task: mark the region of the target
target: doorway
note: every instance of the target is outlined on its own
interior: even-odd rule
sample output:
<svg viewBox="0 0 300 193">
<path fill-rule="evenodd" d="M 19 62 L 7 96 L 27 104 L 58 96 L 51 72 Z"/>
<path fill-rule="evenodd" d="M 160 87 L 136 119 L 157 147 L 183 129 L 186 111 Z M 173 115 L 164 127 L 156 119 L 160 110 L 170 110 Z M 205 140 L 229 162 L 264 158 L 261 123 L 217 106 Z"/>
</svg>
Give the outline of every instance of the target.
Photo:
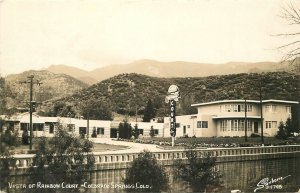
<svg viewBox="0 0 300 193">
<path fill-rule="evenodd" d="M 254 123 L 254 133 L 258 133 L 258 122 L 256 120 Z"/>
</svg>

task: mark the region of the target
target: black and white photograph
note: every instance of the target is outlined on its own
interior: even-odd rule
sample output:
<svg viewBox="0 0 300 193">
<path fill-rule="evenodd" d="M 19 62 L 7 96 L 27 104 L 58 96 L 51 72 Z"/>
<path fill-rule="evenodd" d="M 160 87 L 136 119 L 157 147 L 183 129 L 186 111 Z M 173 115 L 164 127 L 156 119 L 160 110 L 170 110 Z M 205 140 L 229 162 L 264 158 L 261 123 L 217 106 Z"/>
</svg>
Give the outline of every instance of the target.
<svg viewBox="0 0 300 193">
<path fill-rule="evenodd" d="M 295 193 L 300 191 L 300 0 L 0 0 L 0 193 L 137 193 L 141 192 L 162 193 L 206 193 L 211 192 L 232 193 L 279 192 Z"/>
</svg>

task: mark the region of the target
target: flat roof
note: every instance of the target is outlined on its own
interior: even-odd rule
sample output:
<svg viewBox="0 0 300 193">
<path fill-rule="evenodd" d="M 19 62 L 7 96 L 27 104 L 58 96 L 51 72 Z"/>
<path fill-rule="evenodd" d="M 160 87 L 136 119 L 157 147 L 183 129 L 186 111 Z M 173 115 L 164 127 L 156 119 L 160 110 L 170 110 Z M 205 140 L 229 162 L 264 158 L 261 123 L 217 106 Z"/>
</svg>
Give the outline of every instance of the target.
<svg viewBox="0 0 300 193">
<path fill-rule="evenodd" d="M 234 115 L 232 116 L 212 116 L 212 119 L 226 119 L 237 118 L 241 118 L 245 119 L 245 116 L 241 115 L 235 115 L 237 116 Z M 247 116 L 247 119 L 259 119 L 262 117 L 258 116 Z"/>
<path fill-rule="evenodd" d="M 246 101 L 243 99 L 238 99 L 234 100 L 227 100 L 215 101 L 203 103 L 192 104 L 191 106 L 195 107 L 198 106 L 203 106 L 216 104 L 229 103 L 243 103 Z M 262 100 L 262 103 L 278 103 L 295 104 L 299 104 L 299 102 L 295 101 L 279 100 L 273 99 L 270 99 L 266 100 Z M 258 100 L 246 100 L 248 104 L 249 103 L 260 103 L 260 101 Z"/>
</svg>

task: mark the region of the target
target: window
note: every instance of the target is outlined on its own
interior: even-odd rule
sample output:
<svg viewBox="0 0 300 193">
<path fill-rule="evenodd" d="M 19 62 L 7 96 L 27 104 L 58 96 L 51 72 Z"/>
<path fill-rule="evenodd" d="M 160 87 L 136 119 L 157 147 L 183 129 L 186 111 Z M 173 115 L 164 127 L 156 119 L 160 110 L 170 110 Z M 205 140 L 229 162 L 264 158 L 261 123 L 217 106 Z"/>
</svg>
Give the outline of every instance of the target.
<svg viewBox="0 0 300 193">
<path fill-rule="evenodd" d="M 208 128 L 208 121 L 197 121 L 197 128 Z"/>
<path fill-rule="evenodd" d="M 20 127 L 21 126 L 20 130 L 21 129 L 22 131 L 27 130 L 28 132 L 29 128 L 29 124 L 27 123 L 21 123 Z"/>
<path fill-rule="evenodd" d="M 232 105 L 233 109 L 233 112 L 238 112 L 238 105 Z"/>
<path fill-rule="evenodd" d="M 252 112 L 252 105 L 251 104 L 247 104 L 247 112 Z"/>
<path fill-rule="evenodd" d="M 238 120 L 233 120 L 233 126 L 232 131 L 235 130 L 233 131 L 237 131 L 238 127 Z"/>
<path fill-rule="evenodd" d="M 208 121 L 202 121 L 202 128 L 208 128 Z"/>
<path fill-rule="evenodd" d="M 251 131 L 252 129 L 252 121 L 251 120 L 247 120 L 247 131 Z"/>
<path fill-rule="evenodd" d="M 271 111 L 271 105 L 267 105 L 266 104 L 265 109 L 266 112 Z"/>
<path fill-rule="evenodd" d="M 272 122 L 270 121 L 266 121 L 266 129 L 271 128 L 272 128 Z"/>
<path fill-rule="evenodd" d="M 245 121 L 244 120 L 240 120 L 239 123 L 239 129 L 237 130 L 241 131 L 244 131 Z"/>
<path fill-rule="evenodd" d="M 38 123 L 33 123 L 33 131 L 43 131 L 44 127 L 44 124 Z"/>
<path fill-rule="evenodd" d="M 224 120 L 221 120 L 220 125 L 220 130 L 222 131 L 226 131 L 226 123 L 228 123 Z"/>
<path fill-rule="evenodd" d="M 183 126 L 183 134 L 186 134 L 186 126 Z"/>
<path fill-rule="evenodd" d="M 190 128 L 190 125 L 187 125 L 187 128 Z"/>
<path fill-rule="evenodd" d="M 277 121 L 266 121 L 266 129 L 271 128 L 277 128 Z"/>
<path fill-rule="evenodd" d="M 176 128 L 179 128 L 180 127 L 180 123 L 176 123 Z"/>
<path fill-rule="evenodd" d="M 79 127 L 79 134 L 83 135 L 86 134 L 86 127 Z"/>
<path fill-rule="evenodd" d="M 230 131 L 231 120 L 221 120 L 221 131 L 226 132 L 227 130 Z"/>
<path fill-rule="evenodd" d="M 67 124 L 67 127 L 69 132 L 73 132 L 75 128 L 75 124 Z"/>
<path fill-rule="evenodd" d="M 245 105 L 240 105 L 240 112 L 244 112 L 245 110 Z"/>
<path fill-rule="evenodd" d="M 54 123 L 50 123 L 49 126 L 49 133 L 54 133 Z"/>
<path fill-rule="evenodd" d="M 154 129 L 154 134 L 157 135 L 159 134 L 159 130 L 158 129 Z"/>
<path fill-rule="evenodd" d="M 197 121 L 197 128 L 201 128 L 201 121 Z"/>
<path fill-rule="evenodd" d="M 100 135 L 104 135 L 104 128 L 100 127 L 97 127 L 97 134 Z"/>
<path fill-rule="evenodd" d="M 225 105 L 225 111 L 230 112 L 231 112 L 231 105 Z"/>
<path fill-rule="evenodd" d="M 143 135 L 143 129 L 138 129 L 139 136 L 140 134 Z"/>
<path fill-rule="evenodd" d="M 276 110 L 276 105 L 266 105 L 265 107 L 265 111 L 268 112 L 275 112 Z"/>
</svg>

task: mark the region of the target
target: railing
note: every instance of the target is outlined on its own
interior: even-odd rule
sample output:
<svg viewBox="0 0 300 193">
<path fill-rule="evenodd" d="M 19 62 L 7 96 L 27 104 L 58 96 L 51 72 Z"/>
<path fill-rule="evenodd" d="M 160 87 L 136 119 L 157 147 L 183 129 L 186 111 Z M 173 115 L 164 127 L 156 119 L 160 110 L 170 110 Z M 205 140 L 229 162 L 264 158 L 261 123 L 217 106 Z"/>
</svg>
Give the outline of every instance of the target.
<svg viewBox="0 0 300 193">
<path fill-rule="evenodd" d="M 277 146 L 255 147 L 248 147 L 226 148 L 215 148 L 201 149 L 197 149 L 197 153 L 202 157 L 208 154 L 218 158 L 235 157 L 241 156 L 262 155 L 286 153 L 300 153 L 300 145 L 289 145 L 287 146 Z M 131 162 L 138 157 L 138 153 L 130 153 L 126 154 L 117 152 L 108 154 L 105 152 L 94 153 L 95 160 L 95 164 L 118 163 L 126 163 Z M 159 152 L 154 152 L 152 153 L 155 158 L 160 161 L 168 160 L 181 159 L 186 159 L 186 155 L 185 150 L 166 150 Z M 34 155 L 32 154 L 28 155 L 22 154 L 18 155 L 14 155 L 15 163 L 18 168 L 26 168 L 32 166 L 33 162 Z"/>
</svg>

